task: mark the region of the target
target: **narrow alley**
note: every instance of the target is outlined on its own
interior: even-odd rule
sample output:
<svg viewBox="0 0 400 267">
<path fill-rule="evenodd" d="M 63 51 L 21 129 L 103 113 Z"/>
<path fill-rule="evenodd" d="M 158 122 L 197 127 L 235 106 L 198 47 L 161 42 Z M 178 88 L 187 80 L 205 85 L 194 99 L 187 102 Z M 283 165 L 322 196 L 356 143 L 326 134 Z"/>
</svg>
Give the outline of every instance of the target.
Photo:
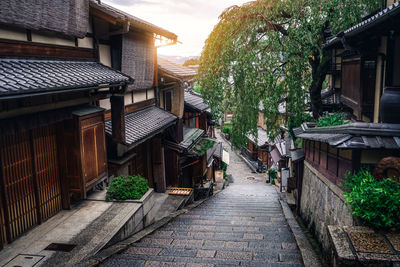
<svg viewBox="0 0 400 267">
<path fill-rule="evenodd" d="M 284 217 L 275 188 L 265 182 L 265 176 L 253 173 L 238 155 L 230 149 L 228 144 L 223 140 L 225 149 L 230 152 L 230 165 L 228 169 L 228 174 L 232 175 L 232 180 L 228 188 L 219 193 L 198 207 L 185 214 L 180 215 L 168 224 L 131 246 L 121 254 L 115 255 L 102 266 L 239 266 L 302 266 L 302 260 L 294 238 Z"/>
</svg>

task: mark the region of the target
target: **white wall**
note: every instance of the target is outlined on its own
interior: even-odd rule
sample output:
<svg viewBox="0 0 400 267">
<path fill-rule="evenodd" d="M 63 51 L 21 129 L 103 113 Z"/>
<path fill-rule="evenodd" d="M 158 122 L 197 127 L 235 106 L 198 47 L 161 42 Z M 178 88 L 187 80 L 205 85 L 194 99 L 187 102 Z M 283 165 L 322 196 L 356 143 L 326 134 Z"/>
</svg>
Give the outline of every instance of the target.
<svg viewBox="0 0 400 267">
<path fill-rule="evenodd" d="M 137 92 L 133 92 L 133 102 L 135 103 L 147 100 L 146 93 L 146 91 L 139 91 Z"/>
</svg>

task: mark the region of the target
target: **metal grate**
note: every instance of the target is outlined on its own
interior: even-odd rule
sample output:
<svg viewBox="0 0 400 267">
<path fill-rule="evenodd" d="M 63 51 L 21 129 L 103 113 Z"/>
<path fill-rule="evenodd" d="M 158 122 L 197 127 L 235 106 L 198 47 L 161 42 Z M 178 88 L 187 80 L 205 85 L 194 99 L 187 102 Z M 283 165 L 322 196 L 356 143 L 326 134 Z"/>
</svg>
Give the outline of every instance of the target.
<svg viewBox="0 0 400 267">
<path fill-rule="evenodd" d="M 69 252 L 73 250 L 76 246 L 75 244 L 56 243 L 55 243 L 52 243 L 46 247 L 45 250 L 58 251 L 65 252 Z"/>
</svg>

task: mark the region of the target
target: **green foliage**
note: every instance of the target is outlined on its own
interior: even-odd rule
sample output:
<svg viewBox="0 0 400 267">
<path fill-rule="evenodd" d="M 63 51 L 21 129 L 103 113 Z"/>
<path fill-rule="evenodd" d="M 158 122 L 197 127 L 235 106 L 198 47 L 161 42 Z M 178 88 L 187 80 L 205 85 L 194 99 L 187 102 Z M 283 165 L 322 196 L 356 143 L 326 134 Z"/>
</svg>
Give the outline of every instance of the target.
<svg viewBox="0 0 400 267">
<path fill-rule="evenodd" d="M 201 88 L 201 93 L 211 108 L 215 119 L 221 118 L 225 111 L 234 111 L 232 135 L 232 144 L 237 147 L 245 144 L 247 140 L 246 136 L 250 134 L 257 137 L 257 126 L 260 100 L 263 104 L 267 130 L 272 140 L 279 131 L 279 119 L 283 116 L 279 112 L 279 104 L 286 102 L 285 116 L 288 120 L 289 131 L 305 121 L 304 115 L 309 101 L 316 102 L 315 98 L 320 92 L 329 63 L 331 54 L 325 52 L 322 48 L 325 42 L 324 31 L 329 25 L 333 35 L 361 21 L 362 14 L 377 9 L 380 5 L 381 0 L 331 0 L 327 1 L 313 0 L 287 0 L 283 1 L 265 0 L 255 0 L 241 6 L 233 6 L 225 10 L 220 16 L 219 21 L 206 41 L 202 52 L 197 80 Z M 314 87 L 318 90 L 309 97 L 308 90 Z"/>
<path fill-rule="evenodd" d="M 348 123 L 344 120 L 346 120 L 346 117 L 344 113 L 338 112 L 336 113 L 331 114 L 327 115 L 324 115 L 318 122 L 317 127 L 325 127 L 341 125 Z"/>
<path fill-rule="evenodd" d="M 197 142 L 191 150 L 193 152 L 194 152 L 200 156 L 203 156 L 207 151 L 209 149 L 213 147 L 215 143 L 215 141 L 208 139 L 202 138 Z"/>
<path fill-rule="evenodd" d="M 295 144 L 296 148 L 302 148 L 303 142 L 302 138 L 296 138 L 295 140 Z"/>
<path fill-rule="evenodd" d="M 400 229 L 400 185 L 391 179 L 384 179 L 381 181 L 376 180 L 368 170 L 363 169 L 357 173 L 348 173 L 346 176 L 346 181 L 344 185 L 346 191 L 344 195 L 346 199 L 346 204 L 351 205 L 351 211 L 350 213 L 359 217 L 367 224 L 377 228 L 388 228 L 395 227 Z"/>
<path fill-rule="evenodd" d="M 197 93 L 201 94 L 201 89 L 200 85 L 197 84 L 193 87 L 193 91 Z"/>
<path fill-rule="evenodd" d="M 228 165 L 224 162 L 222 160 L 221 168 L 222 167 L 223 173 L 223 177 L 227 182 L 228 180 L 228 176 L 226 172 L 227 170 Z"/>
<path fill-rule="evenodd" d="M 272 168 L 268 170 L 268 174 L 271 180 L 273 180 L 277 178 L 277 171 L 273 168 Z"/>
<path fill-rule="evenodd" d="M 110 184 L 107 190 L 106 200 L 119 200 L 136 199 L 140 199 L 149 189 L 148 183 L 146 179 L 140 176 L 120 176 L 114 178 Z"/>
<path fill-rule="evenodd" d="M 232 136 L 232 131 L 233 127 L 232 125 L 228 125 L 224 124 L 221 128 L 221 132 L 226 134 L 230 134 L 228 135 Z"/>
<path fill-rule="evenodd" d="M 227 169 L 227 165 L 228 167 L 227 163 L 223 162 L 222 162 L 221 166 L 223 171 L 225 171 L 226 173 Z"/>
<path fill-rule="evenodd" d="M 184 66 L 199 65 L 200 61 L 199 59 L 193 58 L 194 59 L 189 59 L 184 62 L 183 65 Z"/>
</svg>

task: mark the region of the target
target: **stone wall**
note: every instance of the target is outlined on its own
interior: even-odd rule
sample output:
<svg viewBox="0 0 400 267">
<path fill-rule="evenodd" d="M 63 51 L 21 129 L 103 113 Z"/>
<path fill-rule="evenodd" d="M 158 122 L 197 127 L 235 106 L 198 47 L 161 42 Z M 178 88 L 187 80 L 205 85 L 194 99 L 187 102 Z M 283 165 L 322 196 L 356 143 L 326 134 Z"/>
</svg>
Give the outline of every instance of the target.
<svg viewBox="0 0 400 267">
<path fill-rule="evenodd" d="M 350 226 L 356 225 L 356 221 L 350 213 L 349 215 L 349 207 L 344 203 L 345 199 L 343 195 L 343 191 L 327 179 L 307 162 L 305 160 L 304 171 L 303 184 L 300 209 L 301 216 L 305 222 L 307 226 L 314 234 L 322 246 L 323 250 L 327 252 L 330 251 L 330 245 L 327 225 Z"/>
</svg>

